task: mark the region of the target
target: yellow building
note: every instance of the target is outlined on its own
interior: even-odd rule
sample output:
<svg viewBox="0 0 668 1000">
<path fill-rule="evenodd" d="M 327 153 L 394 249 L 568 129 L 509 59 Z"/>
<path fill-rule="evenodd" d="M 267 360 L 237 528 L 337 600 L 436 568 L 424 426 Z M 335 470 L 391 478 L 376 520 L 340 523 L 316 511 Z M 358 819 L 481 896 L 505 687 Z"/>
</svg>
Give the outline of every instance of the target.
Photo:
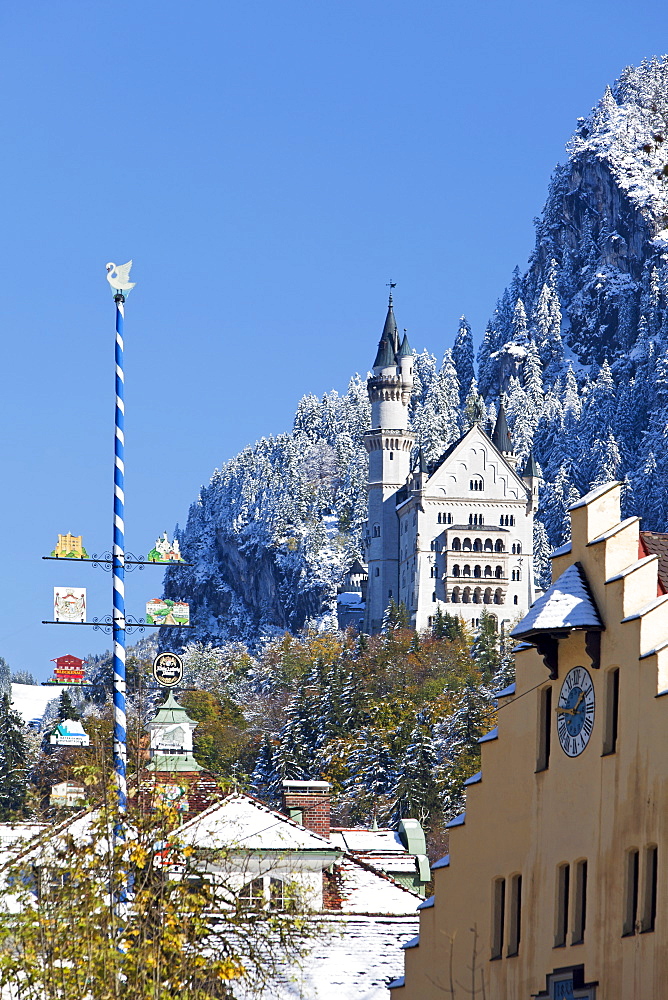
<svg viewBox="0 0 668 1000">
<path fill-rule="evenodd" d="M 82 536 L 74 536 L 70 534 L 59 535 L 57 545 L 51 555 L 59 557 L 80 558 L 87 558 L 87 554 L 82 541 Z"/>
<path fill-rule="evenodd" d="M 668 887 L 664 872 L 668 866 L 668 697 L 668 595 L 659 575 L 661 536 L 641 535 L 638 517 L 620 522 L 620 483 L 611 483 L 592 492 L 571 508 L 572 542 L 553 554 L 552 585 L 512 633 L 522 641 L 516 653 L 517 681 L 499 697 L 498 729 L 482 739 L 481 773 L 468 781 L 466 812 L 450 824 L 450 854 L 433 866 L 435 896 L 421 904 L 420 935 L 405 946 L 405 977 L 391 985 L 392 1000 L 529 1000 L 533 998 L 585 998 L 594 1000 L 660 1000 L 668 995 Z"/>
</svg>

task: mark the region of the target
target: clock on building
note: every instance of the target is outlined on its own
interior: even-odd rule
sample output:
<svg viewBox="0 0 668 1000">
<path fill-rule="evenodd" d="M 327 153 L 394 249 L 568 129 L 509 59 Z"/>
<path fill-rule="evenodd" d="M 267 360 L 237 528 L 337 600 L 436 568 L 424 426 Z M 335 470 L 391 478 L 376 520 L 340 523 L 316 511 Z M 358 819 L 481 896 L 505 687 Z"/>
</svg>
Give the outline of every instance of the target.
<svg viewBox="0 0 668 1000">
<path fill-rule="evenodd" d="M 587 747 L 593 729 L 595 712 L 595 699 L 594 686 L 589 672 L 583 666 L 576 666 L 569 671 L 563 681 L 556 709 L 558 738 L 562 748 L 569 757 L 576 757 Z"/>
</svg>

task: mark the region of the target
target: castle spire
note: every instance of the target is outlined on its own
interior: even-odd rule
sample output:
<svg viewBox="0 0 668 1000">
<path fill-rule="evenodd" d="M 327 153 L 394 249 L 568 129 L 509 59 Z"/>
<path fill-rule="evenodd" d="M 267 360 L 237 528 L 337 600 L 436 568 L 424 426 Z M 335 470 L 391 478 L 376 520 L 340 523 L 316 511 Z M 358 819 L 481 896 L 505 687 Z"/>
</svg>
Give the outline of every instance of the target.
<svg viewBox="0 0 668 1000">
<path fill-rule="evenodd" d="M 500 403 L 498 414 L 492 435 L 492 442 L 501 453 L 505 455 L 513 453 L 512 439 L 507 422 L 503 403 Z"/>
<path fill-rule="evenodd" d="M 397 326 L 393 311 L 393 302 L 392 289 L 396 286 L 396 282 L 389 281 L 389 285 L 390 289 L 388 303 L 388 309 L 382 335 L 382 339 L 387 339 L 395 355 L 399 352 L 399 342 Z"/>
</svg>

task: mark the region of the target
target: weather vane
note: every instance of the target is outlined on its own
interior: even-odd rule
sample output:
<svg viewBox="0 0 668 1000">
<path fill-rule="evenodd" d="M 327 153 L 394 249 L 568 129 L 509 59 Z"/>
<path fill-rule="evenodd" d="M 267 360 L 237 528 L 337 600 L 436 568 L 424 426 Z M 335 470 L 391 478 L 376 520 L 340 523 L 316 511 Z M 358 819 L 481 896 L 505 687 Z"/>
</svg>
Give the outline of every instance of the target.
<svg viewBox="0 0 668 1000">
<path fill-rule="evenodd" d="M 119 266 L 112 262 L 106 264 L 107 280 L 115 293 L 127 294 L 135 287 L 135 283 L 129 281 L 129 276 L 133 261 L 131 260 L 125 264 Z"/>
</svg>

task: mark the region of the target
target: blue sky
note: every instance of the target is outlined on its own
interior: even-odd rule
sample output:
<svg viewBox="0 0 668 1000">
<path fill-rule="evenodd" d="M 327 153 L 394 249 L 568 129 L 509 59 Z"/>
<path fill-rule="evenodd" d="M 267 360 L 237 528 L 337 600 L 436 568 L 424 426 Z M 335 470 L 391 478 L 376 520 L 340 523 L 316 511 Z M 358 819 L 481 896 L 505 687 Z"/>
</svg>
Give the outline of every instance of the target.
<svg viewBox="0 0 668 1000">
<path fill-rule="evenodd" d="M 300 395 L 345 388 L 350 375 L 370 365 L 382 325 L 389 277 L 397 281 L 396 314 L 414 346 L 440 354 L 452 343 L 460 314 L 466 313 L 478 338 L 514 267 L 527 260 L 551 172 L 575 124 L 627 64 L 668 49 L 666 4 L 646 0 L 639 15 L 628 2 L 468 2 L 336 0 L 235 3 L 208 0 L 114 3 L 33 0 L 4 7 L 0 17 L 3 157 L 0 162 L 4 238 L 0 246 L 4 369 L 2 388 L 3 550 L 1 652 L 13 666 L 47 677 L 52 656 L 105 649 L 106 638 L 88 629 L 40 625 L 50 614 L 53 585 L 88 586 L 90 615 L 109 612 L 110 577 L 92 567 L 41 562 L 62 532 L 83 533 L 87 550 L 101 552 L 110 544 L 113 441 L 113 304 L 103 269 L 107 261 L 135 260 L 126 322 L 127 446 L 127 543 L 135 553 L 148 551 L 158 533 L 180 521 L 213 469 L 259 436 L 287 429 Z M 161 595 L 161 571 L 148 568 L 127 578 L 128 611 L 141 616 L 146 599 Z"/>
</svg>

